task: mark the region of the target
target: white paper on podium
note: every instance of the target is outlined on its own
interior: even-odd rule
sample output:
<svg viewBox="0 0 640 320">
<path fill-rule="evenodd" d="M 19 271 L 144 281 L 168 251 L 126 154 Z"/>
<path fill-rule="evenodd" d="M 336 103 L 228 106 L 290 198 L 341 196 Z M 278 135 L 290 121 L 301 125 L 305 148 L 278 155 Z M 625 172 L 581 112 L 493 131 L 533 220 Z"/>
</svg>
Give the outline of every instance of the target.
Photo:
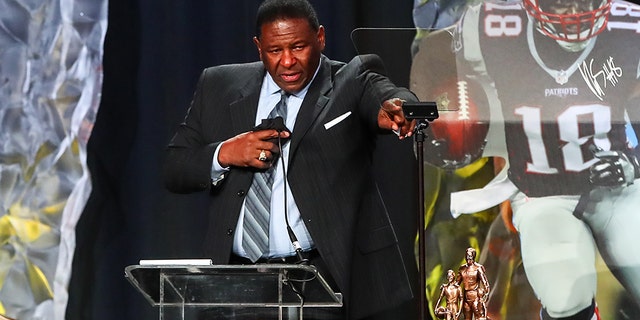
<svg viewBox="0 0 640 320">
<path fill-rule="evenodd" d="M 213 265 L 212 259 L 159 259 L 157 260 L 140 260 L 138 265 L 144 266 L 148 266 L 152 265 L 157 266 L 208 266 Z"/>
</svg>

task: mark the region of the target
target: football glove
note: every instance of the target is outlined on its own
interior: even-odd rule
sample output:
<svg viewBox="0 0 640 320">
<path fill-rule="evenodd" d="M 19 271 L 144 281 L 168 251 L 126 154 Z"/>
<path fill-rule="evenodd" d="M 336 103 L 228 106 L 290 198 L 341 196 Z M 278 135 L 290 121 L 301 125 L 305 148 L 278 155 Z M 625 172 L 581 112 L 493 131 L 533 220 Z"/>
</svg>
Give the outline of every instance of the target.
<svg viewBox="0 0 640 320">
<path fill-rule="evenodd" d="M 606 151 L 598 149 L 594 151 L 594 157 L 598 159 L 599 161 L 590 167 L 590 181 L 592 185 L 603 187 L 617 187 L 632 184 L 635 179 L 639 177 L 640 169 L 639 171 L 638 161 L 636 157 L 626 155 L 623 151 Z"/>
</svg>

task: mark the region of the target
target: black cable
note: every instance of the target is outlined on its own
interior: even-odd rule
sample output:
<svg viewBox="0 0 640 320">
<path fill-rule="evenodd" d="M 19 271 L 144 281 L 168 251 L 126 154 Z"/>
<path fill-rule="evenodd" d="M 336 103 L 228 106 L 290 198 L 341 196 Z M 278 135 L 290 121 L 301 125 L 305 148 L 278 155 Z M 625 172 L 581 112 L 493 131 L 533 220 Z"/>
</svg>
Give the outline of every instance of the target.
<svg viewBox="0 0 640 320">
<path fill-rule="evenodd" d="M 277 128 L 278 134 L 277 140 L 279 149 L 281 154 L 280 158 L 282 166 L 282 170 L 284 191 L 284 211 L 285 221 L 287 229 L 288 235 L 294 247 L 296 255 L 298 258 L 298 264 L 303 264 L 308 265 L 309 261 L 304 255 L 303 250 L 291 226 L 288 218 L 287 185 L 287 177 L 285 165 L 285 160 L 283 155 L 282 140 L 280 135 L 284 130 L 280 128 Z"/>
</svg>

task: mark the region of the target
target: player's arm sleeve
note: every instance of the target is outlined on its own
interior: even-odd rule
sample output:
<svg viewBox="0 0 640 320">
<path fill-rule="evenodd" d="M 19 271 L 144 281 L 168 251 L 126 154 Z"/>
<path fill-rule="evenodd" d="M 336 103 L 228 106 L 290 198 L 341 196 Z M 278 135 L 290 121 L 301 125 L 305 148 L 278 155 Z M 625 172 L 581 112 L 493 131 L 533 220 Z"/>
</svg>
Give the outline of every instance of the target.
<svg viewBox="0 0 640 320">
<path fill-rule="evenodd" d="M 480 19 L 481 5 L 476 5 L 468 8 L 459 22 L 456 31 L 455 49 L 462 54 L 462 60 L 464 65 L 459 66 L 460 70 L 468 70 L 467 74 L 471 72 L 476 75 L 486 75 L 487 71 L 485 66 L 480 43 Z"/>
</svg>

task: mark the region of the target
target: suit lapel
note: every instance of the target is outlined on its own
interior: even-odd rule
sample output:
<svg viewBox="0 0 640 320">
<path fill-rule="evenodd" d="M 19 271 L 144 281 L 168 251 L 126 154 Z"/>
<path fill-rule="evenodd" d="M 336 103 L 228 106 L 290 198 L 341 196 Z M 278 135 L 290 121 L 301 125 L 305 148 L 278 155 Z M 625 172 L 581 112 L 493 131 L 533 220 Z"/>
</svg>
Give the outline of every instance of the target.
<svg viewBox="0 0 640 320">
<path fill-rule="evenodd" d="M 332 82 L 331 65 L 327 58 L 323 55 L 321 62 L 321 66 L 316 78 L 312 83 L 304 99 L 296 119 L 291 142 L 291 149 L 289 159 L 291 160 L 295 154 L 300 142 L 307 133 L 318 116 L 330 100 L 330 94 L 332 90 Z"/>
<path fill-rule="evenodd" d="M 292 159 L 298 147 L 300 142 L 307 133 L 316 119 L 324 108 L 329 103 L 332 89 L 332 83 L 331 64 L 324 55 L 321 61 L 321 67 L 316 77 L 312 83 L 307 93 L 297 116 L 291 143 L 290 159 Z M 249 76 L 247 81 L 243 87 L 239 88 L 237 97 L 229 105 L 229 111 L 234 132 L 245 132 L 254 127 L 260 92 L 265 70 L 261 62 L 253 65 L 255 76 Z"/>
<path fill-rule="evenodd" d="M 261 85 L 264 77 L 264 69 L 261 63 L 255 64 L 255 76 L 250 76 L 246 78 L 250 80 L 242 87 L 238 89 L 238 97 L 229 104 L 229 112 L 231 115 L 231 119 L 234 132 L 245 132 L 254 127 L 256 117 Z"/>
</svg>

